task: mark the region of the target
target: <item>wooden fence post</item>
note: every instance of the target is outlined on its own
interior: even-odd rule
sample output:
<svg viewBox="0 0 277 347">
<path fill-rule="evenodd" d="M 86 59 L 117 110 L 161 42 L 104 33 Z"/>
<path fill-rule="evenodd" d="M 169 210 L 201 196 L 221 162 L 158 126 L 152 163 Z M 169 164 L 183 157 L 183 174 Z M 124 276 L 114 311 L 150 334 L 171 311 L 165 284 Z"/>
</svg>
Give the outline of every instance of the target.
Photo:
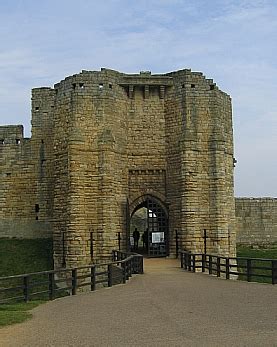
<svg viewBox="0 0 277 347">
<path fill-rule="evenodd" d="M 143 274 L 144 272 L 144 263 L 143 256 L 140 256 L 140 272 L 138 273 Z"/>
<path fill-rule="evenodd" d="M 76 295 L 77 291 L 77 270 L 76 268 L 72 270 L 72 295 Z"/>
<path fill-rule="evenodd" d="M 192 255 L 193 263 L 193 272 L 197 271 L 196 270 L 196 258 L 195 254 Z"/>
<path fill-rule="evenodd" d="M 112 281 L 113 283 L 112 278 L 112 266 L 110 263 L 108 266 L 108 287 L 112 287 L 113 284 Z"/>
<path fill-rule="evenodd" d="M 94 291 L 96 288 L 96 267 L 94 264 L 91 268 L 91 291 Z"/>
<path fill-rule="evenodd" d="M 230 262 L 229 258 L 225 258 L 225 265 L 226 279 L 230 279 Z"/>
<path fill-rule="evenodd" d="M 49 300 L 53 300 L 54 298 L 55 284 L 54 277 L 54 273 L 52 272 L 48 274 L 49 284 Z"/>
<path fill-rule="evenodd" d="M 206 253 L 204 254 L 202 254 L 202 265 L 201 263 L 202 267 L 202 272 L 204 273 L 205 272 L 206 262 Z"/>
<path fill-rule="evenodd" d="M 212 274 L 212 264 L 213 266 L 212 261 L 212 257 L 213 256 L 209 255 L 209 274 Z"/>
<path fill-rule="evenodd" d="M 252 264 L 251 259 L 247 259 L 247 281 L 250 282 L 251 280 L 251 268 Z"/>
<path fill-rule="evenodd" d="M 188 271 L 191 271 L 191 260 L 192 256 L 189 252 L 188 254 Z"/>
<path fill-rule="evenodd" d="M 125 285 L 126 281 L 126 262 L 122 262 L 123 277 L 123 282 Z"/>
<path fill-rule="evenodd" d="M 272 260 L 272 282 L 273 286 L 275 284 L 277 284 L 277 260 Z"/>
<path fill-rule="evenodd" d="M 30 300 L 29 285 L 29 276 L 24 276 L 23 279 L 23 289 L 24 301 L 27 302 Z"/>
<path fill-rule="evenodd" d="M 217 257 L 217 277 L 220 277 L 221 271 L 220 266 L 221 268 L 221 259 L 218 255 Z"/>
</svg>

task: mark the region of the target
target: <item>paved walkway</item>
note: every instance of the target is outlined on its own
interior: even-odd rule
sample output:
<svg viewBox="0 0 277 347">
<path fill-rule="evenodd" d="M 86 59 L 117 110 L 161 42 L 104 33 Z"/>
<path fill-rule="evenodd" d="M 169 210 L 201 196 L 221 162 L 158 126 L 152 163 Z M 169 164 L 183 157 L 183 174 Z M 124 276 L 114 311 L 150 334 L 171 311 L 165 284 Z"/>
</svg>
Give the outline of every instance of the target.
<svg viewBox="0 0 277 347">
<path fill-rule="evenodd" d="M 201 274 L 187 273 L 179 268 L 179 263 L 174 260 L 156 259 L 145 259 L 145 275 L 138 275 L 132 278 L 127 284 L 49 302 L 34 309 L 32 319 L 22 324 L 8 327 L 0 330 L 0 343 L 1 347 L 11 346 L 16 347 L 73 346 L 77 347 L 88 346 L 241 346 L 277 346 L 277 286 L 224 280 Z"/>
</svg>

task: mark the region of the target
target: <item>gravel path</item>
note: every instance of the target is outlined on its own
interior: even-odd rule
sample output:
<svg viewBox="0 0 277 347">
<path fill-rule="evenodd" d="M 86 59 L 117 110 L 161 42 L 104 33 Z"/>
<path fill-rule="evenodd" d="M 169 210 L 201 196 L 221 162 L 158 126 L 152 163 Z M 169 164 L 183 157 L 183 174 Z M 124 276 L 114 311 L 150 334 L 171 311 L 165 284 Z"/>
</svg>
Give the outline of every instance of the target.
<svg viewBox="0 0 277 347">
<path fill-rule="evenodd" d="M 126 285 L 120 285 L 90 293 L 59 299 L 49 302 L 34 309 L 32 319 L 24 323 L 0 329 L 0 346 L 26 347 L 63 346 L 208 346 L 277 346 L 277 286 L 235 281 L 228 281 L 202 274 L 187 273 L 180 269 L 178 261 L 162 259 L 145 259 L 145 274 L 136 276 L 130 279 Z"/>
</svg>

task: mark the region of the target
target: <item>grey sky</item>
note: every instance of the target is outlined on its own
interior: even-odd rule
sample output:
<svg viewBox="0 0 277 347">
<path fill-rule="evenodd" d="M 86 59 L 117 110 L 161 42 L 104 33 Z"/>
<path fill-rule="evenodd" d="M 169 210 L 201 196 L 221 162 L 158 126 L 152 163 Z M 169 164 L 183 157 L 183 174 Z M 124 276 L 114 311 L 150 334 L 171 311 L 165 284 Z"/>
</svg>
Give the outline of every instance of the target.
<svg viewBox="0 0 277 347">
<path fill-rule="evenodd" d="M 195 71 L 201 71 L 209 78 L 213 78 L 220 88 L 232 96 L 236 155 L 238 161 L 235 177 L 235 190 L 237 196 L 277 196 L 277 162 L 276 158 L 277 138 L 277 1 L 268 0 L 166 0 L 132 1 L 118 0 L 96 1 L 46 0 L 42 1 L 26 0 L 0 0 L 0 35 L 1 39 L 0 56 L 0 124 L 23 124 L 25 128 L 25 136 L 30 136 L 30 92 L 32 87 L 50 86 L 67 76 L 84 70 L 99 70 L 102 66 L 128 73 L 149 70 L 153 73 L 163 73 L 179 69 L 190 68 Z"/>
</svg>

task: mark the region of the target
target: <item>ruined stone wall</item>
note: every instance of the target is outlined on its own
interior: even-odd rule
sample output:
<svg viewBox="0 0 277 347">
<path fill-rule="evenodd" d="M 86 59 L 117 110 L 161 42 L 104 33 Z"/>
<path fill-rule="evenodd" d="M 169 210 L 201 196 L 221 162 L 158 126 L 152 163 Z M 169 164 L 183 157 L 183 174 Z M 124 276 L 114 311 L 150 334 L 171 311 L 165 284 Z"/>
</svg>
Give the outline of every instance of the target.
<svg viewBox="0 0 277 347">
<path fill-rule="evenodd" d="M 52 227 L 51 223 L 52 205 L 51 188 L 53 185 L 51 181 L 53 174 L 51 168 L 53 161 L 51 156 L 52 150 L 52 140 L 51 136 L 52 130 L 51 115 L 53 104 L 54 91 L 49 88 L 33 89 L 32 98 L 32 139 L 24 138 L 23 133 L 23 126 L 0 126 L 0 173 L 1 177 L 0 186 L 0 237 L 11 237 L 40 238 L 52 236 Z"/>
<path fill-rule="evenodd" d="M 255 246 L 271 248 L 272 247 L 277 247 L 277 198 L 235 198 L 236 214 L 236 221 L 237 243 L 239 245 Z"/>
</svg>

